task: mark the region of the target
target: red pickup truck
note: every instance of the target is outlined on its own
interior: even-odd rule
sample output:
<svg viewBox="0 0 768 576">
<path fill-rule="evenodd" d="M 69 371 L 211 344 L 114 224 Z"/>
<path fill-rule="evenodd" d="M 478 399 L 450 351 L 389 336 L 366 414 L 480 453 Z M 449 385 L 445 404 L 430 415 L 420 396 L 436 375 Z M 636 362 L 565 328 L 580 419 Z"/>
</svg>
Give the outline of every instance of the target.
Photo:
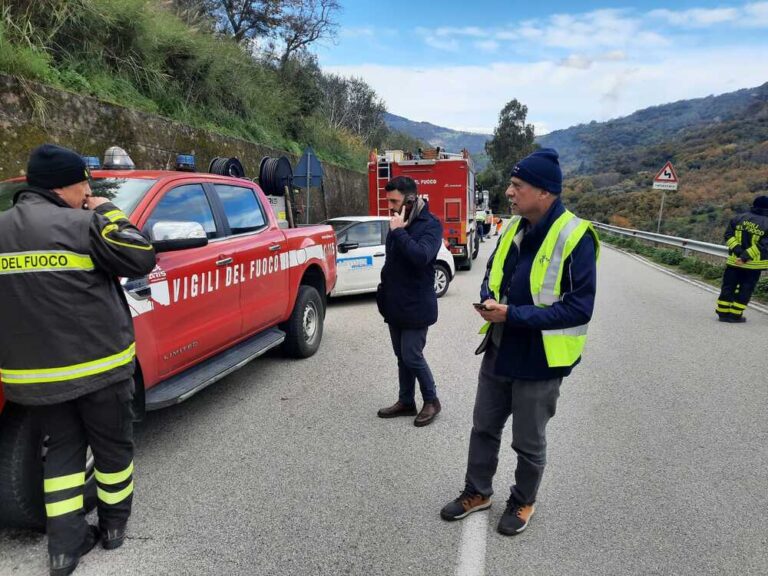
<svg viewBox="0 0 768 576">
<path fill-rule="evenodd" d="M 324 225 L 295 228 L 281 228 L 261 188 L 249 180 L 203 173 L 125 170 L 93 170 L 93 195 L 109 197 L 152 240 L 157 252 L 157 267 L 146 277 L 121 280 L 135 324 L 137 361 L 136 414 L 179 403 L 278 344 L 293 357 L 310 357 L 319 347 L 322 336 L 326 300 L 336 283 L 336 248 L 333 228 Z M 45 444 L 24 407 L 5 402 L 0 385 L 0 524 L 41 528 L 43 521 L 41 458 L 45 455 Z M 14 193 L 25 184 L 21 179 L 0 183 L 0 211 L 10 209 Z M 93 492 L 92 462 L 88 462 L 89 492 Z"/>
</svg>

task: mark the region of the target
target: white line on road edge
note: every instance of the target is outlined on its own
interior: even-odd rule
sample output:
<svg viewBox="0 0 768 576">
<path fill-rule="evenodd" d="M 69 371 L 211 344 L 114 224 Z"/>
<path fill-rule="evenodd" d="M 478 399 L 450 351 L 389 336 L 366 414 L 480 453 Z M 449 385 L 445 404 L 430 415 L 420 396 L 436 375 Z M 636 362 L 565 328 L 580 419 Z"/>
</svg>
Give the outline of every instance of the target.
<svg viewBox="0 0 768 576">
<path fill-rule="evenodd" d="M 608 247 L 631 257 L 642 263 L 647 265 L 666 274 L 714 294 L 719 294 L 719 290 L 707 284 L 676 273 L 670 270 L 656 264 L 640 256 L 614 247 L 609 245 Z M 768 307 L 767 307 L 751 302 L 748 307 L 768 315 Z"/>
<path fill-rule="evenodd" d="M 483 576 L 485 572 L 485 564 L 487 533 L 489 511 L 474 512 L 462 521 L 462 532 L 455 576 Z"/>
</svg>

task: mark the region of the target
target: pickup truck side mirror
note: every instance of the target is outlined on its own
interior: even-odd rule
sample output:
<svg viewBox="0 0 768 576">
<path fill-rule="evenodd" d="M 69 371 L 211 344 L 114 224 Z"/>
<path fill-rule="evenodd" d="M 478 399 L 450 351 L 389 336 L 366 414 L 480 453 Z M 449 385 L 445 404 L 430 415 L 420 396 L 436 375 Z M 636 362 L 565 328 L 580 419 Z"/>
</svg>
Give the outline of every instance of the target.
<svg viewBox="0 0 768 576">
<path fill-rule="evenodd" d="M 346 242 L 339 244 L 338 249 L 339 253 L 346 253 L 350 250 L 356 249 L 359 247 L 359 243 L 355 243 Z"/>
<path fill-rule="evenodd" d="M 197 222 L 177 221 L 159 221 L 152 224 L 150 232 L 150 238 L 156 252 L 164 252 L 181 250 L 206 246 L 208 243 L 208 239 L 204 229 L 201 224 Z"/>
</svg>

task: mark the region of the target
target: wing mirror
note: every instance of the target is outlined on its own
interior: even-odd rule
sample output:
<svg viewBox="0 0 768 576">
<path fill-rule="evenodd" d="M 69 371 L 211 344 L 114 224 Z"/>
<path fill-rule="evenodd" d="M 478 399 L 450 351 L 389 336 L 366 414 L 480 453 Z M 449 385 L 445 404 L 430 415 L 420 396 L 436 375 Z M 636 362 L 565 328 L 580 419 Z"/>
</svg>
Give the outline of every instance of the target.
<svg viewBox="0 0 768 576">
<path fill-rule="evenodd" d="M 174 221 L 158 221 L 151 226 L 150 237 L 156 252 L 164 252 L 181 250 L 206 246 L 208 243 L 207 235 L 202 225 L 198 222 Z"/>
<path fill-rule="evenodd" d="M 344 242 L 338 245 L 338 251 L 341 253 L 346 253 L 351 250 L 356 249 L 359 247 L 359 243 Z"/>
</svg>

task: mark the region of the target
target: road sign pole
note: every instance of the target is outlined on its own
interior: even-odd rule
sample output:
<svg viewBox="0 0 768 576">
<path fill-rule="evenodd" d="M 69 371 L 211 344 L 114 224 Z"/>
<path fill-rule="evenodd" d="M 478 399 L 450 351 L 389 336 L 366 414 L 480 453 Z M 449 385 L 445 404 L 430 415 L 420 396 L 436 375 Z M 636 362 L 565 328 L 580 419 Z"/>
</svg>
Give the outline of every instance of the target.
<svg viewBox="0 0 768 576">
<path fill-rule="evenodd" d="M 660 233 L 663 211 L 664 207 L 666 190 L 662 190 L 662 196 L 660 209 L 658 218 L 657 229 L 657 233 L 661 234 Z"/>
</svg>

